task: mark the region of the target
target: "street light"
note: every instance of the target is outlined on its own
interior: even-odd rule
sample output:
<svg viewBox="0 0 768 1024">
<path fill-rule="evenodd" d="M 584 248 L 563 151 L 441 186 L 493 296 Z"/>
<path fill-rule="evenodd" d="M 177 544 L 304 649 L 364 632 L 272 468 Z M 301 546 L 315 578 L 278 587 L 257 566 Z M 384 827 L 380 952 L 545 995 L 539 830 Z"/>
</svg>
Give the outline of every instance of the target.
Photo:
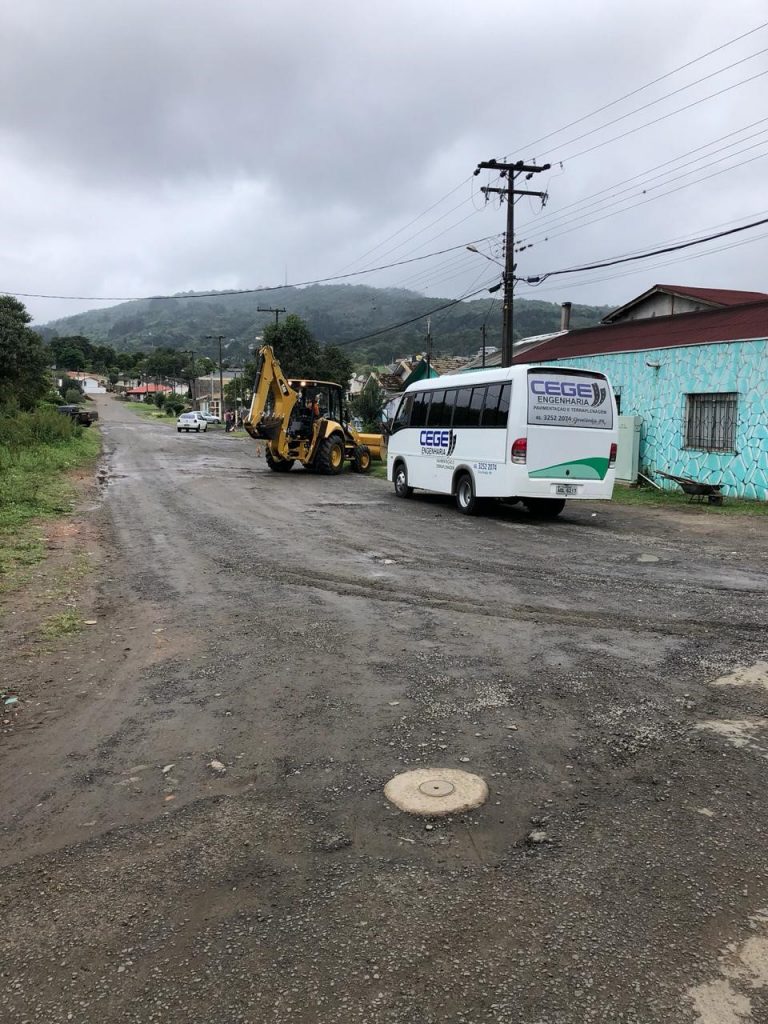
<svg viewBox="0 0 768 1024">
<path fill-rule="evenodd" d="M 467 250 L 482 256 L 491 262 L 504 269 L 504 264 L 483 252 L 479 250 L 476 246 L 470 244 L 465 247 Z"/>
</svg>

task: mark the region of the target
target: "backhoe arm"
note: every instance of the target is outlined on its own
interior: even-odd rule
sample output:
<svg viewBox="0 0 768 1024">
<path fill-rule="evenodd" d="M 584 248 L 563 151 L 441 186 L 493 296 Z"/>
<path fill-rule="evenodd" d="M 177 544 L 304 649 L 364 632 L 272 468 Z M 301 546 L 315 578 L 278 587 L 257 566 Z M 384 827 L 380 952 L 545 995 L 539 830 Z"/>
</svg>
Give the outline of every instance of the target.
<svg viewBox="0 0 768 1024">
<path fill-rule="evenodd" d="M 277 457 L 287 458 L 287 440 L 286 435 L 291 414 L 298 398 L 297 392 L 292 389 L 285 378 L 271 346 L 265 345 L 259 350 L 257 358 L 257 368 L 252 398 L 249 410 L 244 420 L 245 429 L 253 438 L 268 440 Z"/>
</svg>

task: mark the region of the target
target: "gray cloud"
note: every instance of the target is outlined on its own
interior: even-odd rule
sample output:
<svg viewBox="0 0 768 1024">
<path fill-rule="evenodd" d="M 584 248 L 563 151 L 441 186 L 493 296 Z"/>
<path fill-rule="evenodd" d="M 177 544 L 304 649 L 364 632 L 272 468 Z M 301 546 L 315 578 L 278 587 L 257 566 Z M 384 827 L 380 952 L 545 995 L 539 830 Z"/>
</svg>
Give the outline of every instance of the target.
<svg viewBox="0 0 768 1024">
<path fill-rule="evenodd" d="M 671 6 L 654 0 L 632 10 L 595 0 L 577 5 L 560 0 L 528 8 L 498 0 L 479 5 L 468 0 L 299 3 L 121 2 L 30 0 L 0 13 L 5 54 L 0 66 L 0 171 L 4 180 L 0 208 L 6 244 L 0 258 L 0 289 L 73 294 L 139 294 L 260 284 L 307 279 L 406 257 L 501 231 L 505 211 L 481 204 L 475 178 L 386 244 L 378 245 L 469 176 L 478 160 L 508 155 L 565 161 L 541 178 L 552 198 L 542 214 L 525 200 L 518 208 L 519 237 L 537 242 L 520 256 L 520 273 L 533 273 L 648 246 L 761 210 L 763 171 L 760 160 L 624 214 L 575 225 L 565 220 L 586 196 L 761 117 L 767 77 L 575 160 L 566 158 L 590 142 L 565 146 L 571 137 L 767 45 L 766 29 L 589 122 L 532 147 L 527 144 L 759 23 L 765 7 L 759 0 L 738 0 L 726 9 L 683 0 Z M 540 298 L 617 303 L 657 279 L 761 289 L 765 242 L 609 280 L 609 273 L 542 286 Z M 490 263 L 464 252 L 373 276 L 369 283 L 419 287 L 440 295 L 455 295 L 496 275 Z M 595 142 L 768 67 L 765 56 L 591 138 Z M 29 299 L 30 310 L 41 321 L 93 305 Z"/>
</svg>

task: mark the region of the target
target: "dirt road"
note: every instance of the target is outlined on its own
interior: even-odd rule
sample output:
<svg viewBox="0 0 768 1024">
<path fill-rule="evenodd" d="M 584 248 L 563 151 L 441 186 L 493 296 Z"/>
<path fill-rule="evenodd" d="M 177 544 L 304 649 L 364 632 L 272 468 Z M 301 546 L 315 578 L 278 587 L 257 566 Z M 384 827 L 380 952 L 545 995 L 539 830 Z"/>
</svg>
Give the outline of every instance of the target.
<svg viewBox="0 0 768 1024">
<path fill-rule="evenodd" d="M 86 614 L 97 623 L 34 662 L 16 650 L 22 622 L 6 630 L 6 670 L 28 709 L 2 743 L 0 1017 L 5 1022 L 140 1022 L 450 1024 L 582 1024 L 588 1022 L 736 1024 L 768 1020 L 768 663 L 766 616 L 768 521 L 590 505 L 571 506 L 557 523 L 536 523 L 514 508 L 467 520 L 442 498 L 395 499 L 388 484 L 371 478 L 270 474 L 249 441 L 181 434 L 102 399 L 108 475 L 99 505 L 80 517 L 97 526 L 102 562 Z M 490 784 L 490 802 L 472 814 L 431 823 L 400 813 L 383 799 L 385 781 L 409 767 L 436 765 L 474 770 Z M 740 665 L 752 672 L 713 686 Z"/>
</svg>

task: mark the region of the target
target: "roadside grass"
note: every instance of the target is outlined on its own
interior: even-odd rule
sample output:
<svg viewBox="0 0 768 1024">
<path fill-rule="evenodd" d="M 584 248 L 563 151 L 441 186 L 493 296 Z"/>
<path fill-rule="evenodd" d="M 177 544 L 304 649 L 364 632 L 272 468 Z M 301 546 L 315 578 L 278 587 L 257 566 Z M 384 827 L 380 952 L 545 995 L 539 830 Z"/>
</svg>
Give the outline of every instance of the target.
<svg viewBox="0 0 768 1024">
<path fill-rule="evenodd" d="M 156 406 L 138 402 L 125 402 L 123 406 L 144 419 L 160 422 L 164 425 L 176 428 L 177 415 L 170 416 L 163 410 L 158 409 Z M 219 431 L 224 432 L 223 424 L 218 424 L 208 423 L 208 431 Z M 242 439 L 245 435 L 241 433 L 238 439 Z M 226 435 L 229 439 L 233 436 L 231 433 Z"/>
<path fill-rule="evenodd" d="M 68 471 L 86 465 L 99 455 L 101 443 L 98 429 L 77 427 L 57 413 L 44 411 L 0 416 L 0 594 L 15 588 L 28 578 L 29 569 L 43 559 L 45 551 L 41 533 L 34 521 L 69 514 L 72 510 L 75 491 L 67 475 Z M 57 418 L 47 423 L 50 416 Z"/>
<path fill-rule="evenodd" d="M 143 418 L 162 422 L 168 426 L 175 426 L 177 417 L 167 415 L 164 411 L 159 409 L 154 405 L 150 405 L 140 402 L 124 402 L 124 407 Z"/>
<path fill-rule="evenodd" d="M 659 491 L 649 487 L 633 487 L 617 484 L 614 489 L 613 498 L 614 503 L 630 506 L 642 506 L 665 509 L 698 509 L 714 515 L 760 516 L 768 516 L 768 502 L 725 497 L 722 505 L 709 504 L 706 500 L 701 502 L 695 501 L 691 502 L 689 496 L 681 492 L 667 491 Z"/>
<path fill-rule="evenodd" d="M 376 478 L 386 480 L 387 476 L 387 466 L 386 462 L 377 461 L 373 461 L 368 475 L 372 476 Z"/>
<path fill-rule="evenodd" d="M 84 621 L 80 613 L 75 609 L 69 609 L 51 617 L 43 624 L 42 631 L 43 635 L 49 639 L 53 639 L 74 634 L 81 632 L 84 626 Z"/>
</svg>

